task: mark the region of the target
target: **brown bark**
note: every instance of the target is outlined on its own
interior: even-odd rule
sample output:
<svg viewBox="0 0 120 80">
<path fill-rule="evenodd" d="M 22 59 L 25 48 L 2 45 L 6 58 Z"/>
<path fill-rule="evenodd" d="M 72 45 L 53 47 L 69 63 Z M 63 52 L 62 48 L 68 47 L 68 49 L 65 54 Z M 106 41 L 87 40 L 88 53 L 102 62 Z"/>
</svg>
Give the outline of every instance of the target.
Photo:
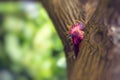
<svg viewBox="0 0 120 80">
<path fill-rule="evenodd" d="M 120 15 L 120 11 L 119 7 L 120 1 L 118 0 L 71 0 L 41 0 L 42 3 L 48 12 L 50 17 L 51 18 L 60 37 L 62 41 L 65 48 L 65 51 L 67 62 L 68 76 L 69 80 L 119 80 L 120 78 L 120 69 L 119 48 L 119 34 L 120 19 L 119 21 Z M 84 23 L 86 27 L 85 28 L 85 35 L 83 41 L 82 41 L 79 53 L 76 59 L 74 57 L 73 44 L 71 38 L 68 38 L 69 34 L 68 33 L 71 26 L 72 25 L 75 23 L 75 20 L 78 20 Z"/>
</svg>

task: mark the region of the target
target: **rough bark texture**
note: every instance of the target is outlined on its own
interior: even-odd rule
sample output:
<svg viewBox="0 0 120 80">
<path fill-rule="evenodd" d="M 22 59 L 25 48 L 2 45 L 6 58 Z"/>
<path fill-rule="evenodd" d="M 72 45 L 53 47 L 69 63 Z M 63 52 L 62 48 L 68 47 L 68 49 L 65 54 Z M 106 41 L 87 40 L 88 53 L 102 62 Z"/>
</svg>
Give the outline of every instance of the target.
<svg viewBox="0 0 120 80">
<path fill-rule="evenodd" d="M 119 52 L 120 46 L 119 47 L 120 39 L 119 35 L 120 33 L 120 28 L 119 30 L 120 24 L 120 11 L 119 7 L 120 1 L 118 0 L 41 0 L 42 3 L 48 12 L 50 17 L 51 18 L 60 37 L 62 41 L 65 48 L 65 51 L 67 62 L 68 76 L 69 80 L 119 80 L 120 78 L 120 56 Z M 74 24 L 76 20 L 78 20 L 84 23 L 86 27 L 85 28 L 85 35 L 81 45 L 79 53 L 76 59 L 74 57 L 73 44 L 71 40 L 68 33 L 71 26 L 72 25 Z"/>
</svg>

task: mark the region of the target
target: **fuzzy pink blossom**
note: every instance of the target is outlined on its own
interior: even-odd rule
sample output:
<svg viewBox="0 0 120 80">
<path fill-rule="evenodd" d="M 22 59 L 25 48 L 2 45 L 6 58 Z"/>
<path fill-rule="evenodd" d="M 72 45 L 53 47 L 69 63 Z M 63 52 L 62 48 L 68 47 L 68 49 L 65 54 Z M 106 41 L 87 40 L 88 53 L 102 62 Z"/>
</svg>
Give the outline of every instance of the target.
<svg viewBox="0 0 120 80">
<path fill-rule="evenodd" d="M 77 57 L 79 50 L 79 48 L 80 44 L 84 37 L 84 30 L 83 32 L 84 28 L 84 25 L 81 23 L 79 22 L 71 26 L 70 33 L 74 46 L 75 57 L 76 56 Z"/>
</svg>

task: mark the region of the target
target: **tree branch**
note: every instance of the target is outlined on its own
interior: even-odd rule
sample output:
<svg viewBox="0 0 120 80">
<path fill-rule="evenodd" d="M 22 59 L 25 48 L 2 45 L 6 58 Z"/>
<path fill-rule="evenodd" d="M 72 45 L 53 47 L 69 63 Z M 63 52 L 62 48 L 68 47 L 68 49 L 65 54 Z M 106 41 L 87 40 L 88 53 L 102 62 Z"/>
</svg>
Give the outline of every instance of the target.
<svg viewBox="0 0 120 80">
<path fill-rule="evenodd" d="M 48 12 L 50 17 L 52 19 L 56 29 L 65 47 L 67 62 L 69 80 L 119 80 L 120 70 L 119 65 L 119 49 L 120 49 L 119 45 L 120 41 L 119 43 L 120 38 L 118 37 L 120 29 L 119 30 L 120 23 L 119 19 L 120 15 L 120 10 L 119 6 L 120 2 L 119 0 L 113 0 L 115 1 L 109 0 L 84 0 L 86 1 L 80 0 L 41 0 L 42 3 Z M 75 20 L 78 20 L 84 23 L 86 27 L 85 30 L 85 35 L 81 45 L 79 53 L 77 59 L 74 59 L 74 55 L 73 46 L 71 38 L 68 38 L 69 34 L 65 34 L 70 31 L 69 30 L 72 24 L 73 25 L 75 22 Z M 116 41 L 117 39 L 117 43 Z"/>
</svg>

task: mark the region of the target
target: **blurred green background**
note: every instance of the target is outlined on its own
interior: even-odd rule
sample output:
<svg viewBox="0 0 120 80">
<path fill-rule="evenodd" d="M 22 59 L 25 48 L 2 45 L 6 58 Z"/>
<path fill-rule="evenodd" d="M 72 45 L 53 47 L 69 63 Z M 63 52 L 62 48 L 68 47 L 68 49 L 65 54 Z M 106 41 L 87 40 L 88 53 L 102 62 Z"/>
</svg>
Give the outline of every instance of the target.
<svg viewBox="0 0 120 80">
<path fill-rule="evenodd" d="M 15 3 L 9 2 L 3 2 L 5 3 L 0 2 L 0 80 L 67 80 L 66 73 L 66 67 L 65 56 L 63 50 L 63 46 L 60 39 L 59 38 L 57 32 L 56 32 L 52 23 L 45 10 L 40 3 L 26 2 L 13 2 Z"/>
</svg>

